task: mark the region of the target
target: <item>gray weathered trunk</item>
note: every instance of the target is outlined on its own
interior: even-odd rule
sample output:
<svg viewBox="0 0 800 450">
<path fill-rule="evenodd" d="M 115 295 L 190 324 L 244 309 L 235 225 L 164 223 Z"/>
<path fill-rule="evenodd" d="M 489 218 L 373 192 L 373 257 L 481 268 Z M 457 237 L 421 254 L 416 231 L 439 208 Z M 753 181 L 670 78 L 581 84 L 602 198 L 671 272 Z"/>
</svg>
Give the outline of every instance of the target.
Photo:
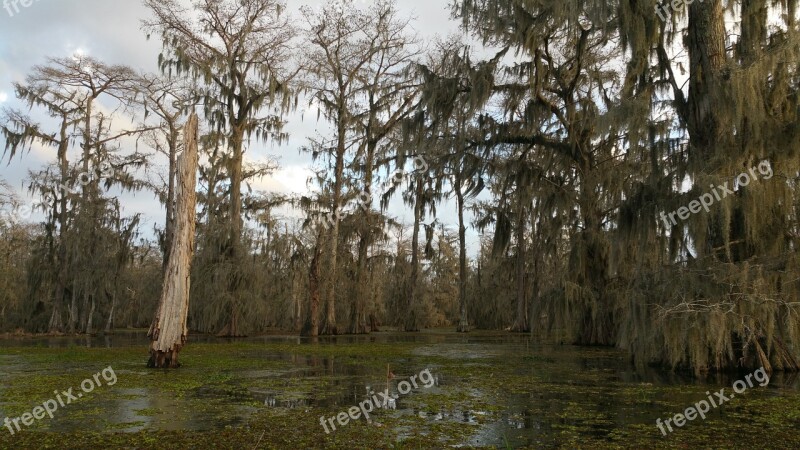
<svg viewBox="0 0 800 450">
<path fill-rule="evenodd" d="M 184 150 L 178 161 L 177 200 L 175 219 L 174 241 L 171 247 L 158 311 L 148 334 L 151 339 L 149 367 L 162 368 L 174 368 L 179 366 L 178 353 L 186 342 L 188 334 L 187 319 L 189 304 L 191 262 L 194 248 L 196 193 L 196 174 L 198 161 L 197 140 L 198 121 L 196 115 L 192 113 L 184 129 Z"/>
</svg>

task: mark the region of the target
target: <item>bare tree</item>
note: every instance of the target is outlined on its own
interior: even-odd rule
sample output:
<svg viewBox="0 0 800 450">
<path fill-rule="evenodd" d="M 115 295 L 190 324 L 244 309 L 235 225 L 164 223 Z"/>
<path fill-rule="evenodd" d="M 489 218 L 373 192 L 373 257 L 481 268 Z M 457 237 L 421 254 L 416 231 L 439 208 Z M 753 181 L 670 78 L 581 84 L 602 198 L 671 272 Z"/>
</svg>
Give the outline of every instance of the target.
<svg viewBox="0 0 800 450">
<path fill-rule="evenodd" d="M 366 200 L 363 208 L 364 220 L 359 221 L 358 263 L 356 273 L 356 292 L 353 297 L 348 333 L 361 334 L 368 332 L 366 297 L 371 294 L 367 276 L 369 271 L 368 264 L 370 248 L 380 235 L 386 220 L 372 211 L 374 173 L 379 167 L 381 154 L 397 147 L 391 138 L 405 119 L 414 111 L 414 102 L 418 97 L 418 83 L 411 68 L 419 54 L 418 38 L 409 32 L 410 20 L 398 18 L 396 1 L 380 1 L 367 12 L 377 37 L 372 45 L 378 49 L 366 69 L 363 109 L 356 117 L 361 123 L 359 127 L 363 137 L 359 146 L 357 159 L 360 166 L 362 185 L 361 200 Z"/>
<path fill-rule="evenodd" d="M 179 159 L 178 166 L 175 238 L 168 260 L 158 311 L 148 334 L 151 339 L 150 358 L 147 367 L 162 368 L 175 368 L 179 366 L 178 354 L 186 342 L 188 335 L 187 320 L 189 305 L 191 263 L 194 250 L 196 203 L 196 176 L 198 160 L 198 149 L 197 144 L 198 122 L 196 114 L 191 114 L 184 128 L 184 150 Z"/>
<path fill-rule="evenodd" d="M 346 196 L 346 168 L 352 163 L 347 153 L 362 157 L 364 174 L 364 191 L 369 198 L 378 146 L 411 110 L 410 106 L 414 96 L 410 80 L 405 71 L 415 54 L 415 40 L 407 34 L 406 21 L 399 20 L 396 5 L 393 1 L 380 1 L 366 9 L 360 9 L 350 2 L 335 2 L 316 12 L 308 8 L 302 10 L 309 27 L 305 33 L 314 47 L 307 56 L 306 68 L 309 75 L 309 89 L 325 117 L 334 126 L 335 134 L 330 143 L 324 140 L 314 143 L 312 151 L 328 155 L 333 171 L 330 189 L 331 197 L 330 211 L 332 217 L 328 244 L 329 273 L 325 301 L 325 312 L 321 334 L 337 334 L 336 305 L 336 280 L 342 207 Z M 349 331 L 355 333 L 366 333 L 366 318 L 363 292 L 358 292 L 353 303 Z M 367 252 L 372 239 L 372 232 L 366 228 L 361 233 L 357 282 L 363 285 Z"/>
<path fill-rule="evenodd" d="M 166 178 L 163 174 L 159 174 L 160 182 L 149 181 L 150 189 L 154 191 L 165 206 L 165 223 L 163 232 L 159 239 L 163 257 L 163 265 L 165 270 L 170 251 L 170 247 L 174 237 L 175 215 L 175 185 L 177 173 L 177 157 L 182 149 L 181 134 L 181 117 L 187 109 L 192 106 L 191 95 L 191 86 L 185 78 L 166 79 L 155 75 L 143 75 L 141 82 L 141 94 L 134 101 L 144 109 L 143 119 L 153 118 L 157 121 L 155 129 L 147 133 L 144 137 L 145 143 L 157 152 L 167 157 L 168 163 Z"/>
<path fill-rule="evenodd" d="M 486 168 L 486 161 L 474 151 L 474 147 L 468 145 L 468 138 L 473 132 L 474 122 L 481 110 L 476 103 L 470 101 L 469 89 L 462 89 L 454 93 L 453 104 L 448 104 L 440 101 L 439 95 L 454 83 L 463 86 L 468 86 L 471 70 L 470 51 L 459 39 L 436 42 L 436 48 L 429 54 L 425 64 L 419 66 L 418 71 L 422 79 L 420 113 L 414 122 L 417 127 L 417 134 L 424 138 L 418 140 L 424 149 L 428 161 L 435 164 L 434 170 L 437 176 L 448 177 L 451 193 L 455 197 L 458 220 L 459 260 L 459 315 L 457 332 L 468 332 L 469 326 L 467 300 L 467 283 L 468 271 L 467 262 L 465 209 L 468 201 L 481 193 L 484 188 L 483 172 Z"/>
<path fill-rule="evenodd" d="M 143 21 L 145 30 L 160 35 L 165 47 L 159 60 L 162 70 L 168 73 L 186 72 L 206 86 L 196 93 L 197 99 L 203 103 L 212 131 L 225 141 L 228 151 L 225 160 L 230 183 L 227 232 L 223 234 L 225 242 L 217 243 L 221 253 L 234 269 L 244 254 L 241 241 L 243 228 L 242 207 L 243 161 L 245 150 L 245 140 L 254 137 L 259 140 L 273 139 L 279 142 L 286 137 L 279 132 L 282 125 L 281 115 L 294 105 L 288 91 L 288 83 L 295 74 L 288 69 L 294 30 L 288 18 L 283 13 L 286 4 L 279 0 L 196 0 L 191 8 L 185 8 L 179 0 L 145 0 L 145 5 L 153 12 L 153 18 Z M 241 313 L 237 292 L 242 282 L 240 273 L 234 270 L 227 281 L 227 293 L 219 296 L 228 302 L 228 319 L 220 335 L 242 336 L 239 324 Z M 271 109 L 270 114 L 262 115 L 263 109 Z"/>
<path fill-rule="evenodd" d="M 11 158 L 35 143 L 56 149 L 56 174 L 49 168 L 32 177 L 30 190 L 44 197 L 42 207 L 47 216 L 50 243 L 44 257 L 47 265 L 54 273 L 44 270 L 31 280 L 37 289 L 52 283 L 53 306 L 48 328 L 49 332 L 77 331 L 80 316 L 77 298 L 82 298 L 85 317 L 83 331 L 90 333 L 97 299 L 111 282 L 103 269 L 104 257 L 99 255 L 116 244 L 100 245 L 104 238 L 111 238 L 113 223 L 120 224 L 119 210 L 111 199 L 103 199 L 101 183 L 108 187 L 115 183 L 124 189 L 136 189 L 138 184 L 124 172 L 127 166 L 140 166 L 144 162 L 136 151 L 122 157 L 115 153 L 121 139 L 143 133 L 147 128 L 119 130 L 113 126 L 116 113 L 123 109 L 136 88 L 137 76 L 130 67 L 118 65 L 109 65 L 90 57 L 76 55 L 69 58 L 51 58 L 46 65 L 36 66 L 24 82 L 15 85 L 17 96 L 31 107 L 41 108 L 57 121 L 57 131 L 51 133 L 18 110 L 5 110 L 0 130 L 6 139 L 6 155 Z M 81 158 L 71 164 L 67 156 L 72 143 L 80 141 Z M 118 108 L 110 115 L 94 106 L 102 98 Z M 66 329 L 63 325 L 61 314 L 68 297 L 70 301 Z"/>
</svg>

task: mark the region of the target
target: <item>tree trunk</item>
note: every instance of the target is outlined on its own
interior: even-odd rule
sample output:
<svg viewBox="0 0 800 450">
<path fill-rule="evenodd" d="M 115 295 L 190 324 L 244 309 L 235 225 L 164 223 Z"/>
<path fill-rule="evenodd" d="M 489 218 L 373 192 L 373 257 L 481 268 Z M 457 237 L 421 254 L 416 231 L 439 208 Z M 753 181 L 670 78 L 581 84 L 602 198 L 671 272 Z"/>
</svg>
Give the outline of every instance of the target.
<svg viewBox="0 0 800 450">
<path fill-rule="evenodd" d="M 457 207 L 459 226 L 459 320 L 457 332 L 469 332 L 469 327 L 467 309 L 467 302 L 466 289 L 467 279 L 466 246 L 466 229 L 464 221 L 464 210 L 465 202 L 464 195 L 462 191 L 461 178 L 457 173 L 455 179 L 455 188 L 457 200 Z"/>
<path fill-rule="evenodd" d="M 607 291 L 609 263 L 609 248 L 603 228 L 603 214 L 600 208 L 595 179 L 594 163 L 590 156 L 584 156 L 581 162 L 581 172 L 583 176 L 581 180 L 579 205 L 584 225 L 578 245 L 581 253 L 578 274 L 581 286 L 588 290 L 591 296 L 582 298 L 584 313 L 581 324 L 577 344 L 582 345 L 591 345 L 610 346 L 615 344 L 616 327 L 614 323 L 613 308 Z M 587 143 L 579 148 L 590 148 Z"/>
<path fill-rule="evenodd" d="M 115 283 L 114 292 L 111 296 L 111 307 L 106 325 L 104 330 L 105 334 L 110 334 L 113 329 L 113 321 L 114 313 L 116 305 L 116 288 L 117 284 L 115 279 Z"/>
<path fill-rule="evenodd" d="M 319 335 L 319 316 L 320 292 L 320 275 L 319 262 L 321 254 L 321 241 L 322 233 L 320 232 L 317 237 L 314 249 L 314 253 L 309 266 L 309 306 L 307 312 L 307 318 L 304 326 L 301 335 L 315 337 Z"/>
<path fill-rule="evenodd" d="M 56 300 L 54 304 L 48 326 L 48 334 L 56 334 L 60 333 L 63 328 L 61 320 L 60 307 L 60 301 Z"/>
<path fill-rule="evenodd" d="M 53 312 L 48 327 L 51 334 L 62 333 L 64 329 L 62 322 L 61 311 L 65 304 L 68 274 L 66 233 L 67 223 L 67 199 L 63 192 L 59 196 L 57 192 L 53 199 L 58 205 L 58 221 L 59 225 L 58 236 L 58 247 L 56 261 L 57 267 L 54 291 L 54 303 Z M 67 152 L 69 147 L 68 132 L 68 121 L 66 115 L 62 120 L 59 145 L 57 155 L 59 163 L 60 179 L 60 185 L 65 187 L 69 174 L 69 164 L 67 158 Z"/>
<path fill-rule="evenodd" d="M 516 318 L 514 323 L 510 329 L 514 332 L 530 332 L 528 309 L 528 299 L 526 285 L 526 246 L 525 235 L 527 218 L 526 213 L 525 201 L 522 188 L 520 186 L 518 195 L 517 222 L 516 230 L 517 234 L 516 239 L 518 248 L 516 262 L 517 293 L 516 298 Z"/>
<path fill-rule="evenodd" d="M 184 128 L 184 150 L 179 160 L 179 170 L 177 184 L 177 197 L 175 239 L 171 249 L 158 310 L 148 334 L 151 340 L 149 367 L 158 368 L 179 368 L 178 353 L 186 342 L 188 334 L 187 319 L 189 304 L 191 263 L 194 249 L 196 194 L 196 176 L 198 161 L 197 139 L 198 125 L 197 117 L 193 112 Z"/>
<path fill-rule="evenodd" d="M 367 277 L 368 273 L 367 260 L 371 237 L 370 211 L 363 212 L 367 217 L 362 236 L 359 241 L 359 250 L 356 274 L 356 291 L 353 299 L 351 313 L 350 322 L 348 330 L 348 334 L 368 334 L 369 330 L 367 326 L 366 313 L 366 298 L 370 293 Z"/>
<path fill-rule="evenodd" d="M 335 309 L 337 274 L 339 233 L 340 228 L 341 200 L 341 195 L 343 187 L 344 166 L 344 162 L 346 147 L 345 134 L 346 130 L 342 124 L 338 131 L 338 141 L 336 153 L 335 172 L 335 177 L 333 191 L 333 221 L 330 236 L 329 247 L 330 265 L 328 271 L 328 288 L 326 298 L 326 314 L 321 334 L 326 335 L 334 335 L 338 334 L 338 329 L 336 321 L 336 313 Z M 344 116 L 343 112 L 340 112 L 340 118 Z"/>
<path fill-rule="evenodd" d="M 371 204 L 365 204 L 362 209 L 365 219 L 362 223 L 362 230 L 358 247 L 358 260 L 356 274 L 356 294 L 353 299 L 351 312 L 350 323 L 348 330 L 348 334 L 367 334 L 371 331 L 367 324 L 366 301 L 367 296 L 371 294 L 368 283 L 368 255 L 373 236 L 372 212 Z M 367 152 L 365 160 L 363 192 L 367 194 L 367 201 L 371 202 L 374 160 L 377 144 L 374 140 L 367 143 Z M 373 117 L 370 123 L 375 122 Z"/>
<path fill-rule="evenodd" d="M 718 145 L 725 145 L 725 140 L 722 139 L 724 132 L 719 109 L 722 105 L 721 97 L 724 86 L 720 77 L 726 61 L 725 44 L 724 13 L 721 0 L 710 0 L 706 2 L 694 2 L 689 8 L 688 39 L 690 70 L 687 124 L 693 150 L 692 159 L 695 164 L 705 170 L 714 170 L 707 165 L 713 162 L 713 148 Z"/>
<path fill-rule="evenodd" d="M 70 304 L 68 318 L 67 331 L 70 335 L 76 333 L 77 321 L 77 310 L 76 295 L 72 294 Z M 73 280 L 74 286 L 78 285 Z"/>
<path fill-rule="evenodd" d="M 424 186 L 422 178 L 416 181 L 416 187 L 414 211 L 414 225 L 412 239 L 412 245 L 411 272 L 408 282 L 406 296 L 407 300 L 406 307 L 406 315 L 404 323 L 404 331 L 409 332 L 415 332 L 419 331 L 419 327 L 417 319 L 417 302 L 416 295 L 418 279 L 419 259 L 419 243 L 420 225 L 423 213 L 424 191 Z"/>
<path fill-rule="evenodd" d="M 87 317 L 85 331 L 85 335 L 93 335 L 93 317 L 96 305 L 95 296 L 91 294 L 90 308 Z"/>
<path fill-rule="evenodd" d="M 225 337 L 244 337 L 239 328 L 240 309 L 238 291 L 241 284 L 241 275 L 238 269 L 241 263 L 242 251 L 241 246 L 243 225 L 241 208 L 242 204 L 241 197 L 241 187 L 243 179 L 243 154 L 244 132 L 240 125 L 233 125 L 232 148 L 233 156 L 230 162 L 231 183 L 230 200 L 230 233 L 228 237 L 228 251 L 227 255 L 233 268 L 228 285 L 228 303 L 229 321 L 218 335 Z"/>
<path fill-rule="evenodd" d="M 164 242 L 162 248 L 163 253 L 162 272 L 166 272 L 169 257 L 172 243 L 174 238 L 175 214 L 175 183 L 177 175 L 177 135 L 177 131 L 173 125 L 173 122 L 170 122 L 169 161 L 169 168 L 166 205 L 166 217 L 164 237 Z"/>
<path fill-rule="evenodd" d="M 300 299 L 300 295 L 299 276 L 295 273 L 293 273 L 292 278 L 292 308 L 293 330 L 298 332 L 302 330 L 302 303 Z"/>
<path fill-rule="evenodd" d="M 541 226 L 537 222 L 536 208 L 531 207 L 529 212 L 531 244 L 529 251 L 532 256 L 532 269 L 530 272 L 532 282 L 530 303 L 533 307 L 534 314 L 529 322 L 530 326 L 530 331 L 534 332 L 540 324 L 541 315 L 539 307 L 540 303 L 540 281 L 544 275 L 539 271 L 543 264 L 543 248 L 541 232 Z"/>
</svg>

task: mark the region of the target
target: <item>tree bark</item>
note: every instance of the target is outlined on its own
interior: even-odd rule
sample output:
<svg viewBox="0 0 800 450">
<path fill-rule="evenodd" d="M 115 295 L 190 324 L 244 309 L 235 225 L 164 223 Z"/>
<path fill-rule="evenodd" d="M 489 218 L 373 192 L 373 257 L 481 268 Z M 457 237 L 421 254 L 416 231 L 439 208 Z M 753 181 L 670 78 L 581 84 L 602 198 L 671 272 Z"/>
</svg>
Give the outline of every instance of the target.
<svg viewBox="0 0 800 450">
<path fill-rule="evenodd" d="M 94 335 L 93 326 L 93 318 L 96 305 L 95 296 L 91 294 L 91 299 L 90 308 L 87 317 L 85 331 L 85 335 Z"/>
<path fill-rule="evenodd" d="M 600 198 L 595 190 L 596 184 L 595 164 L 590 155 L 584 155 L 581 160 L 581 172 L 579 206 L 582 216 L 584 227 L 580 234 L 581 265 L 579 269 L 580 284 L 591 292 L 593 299 L 584 298 L 584 315 L 577 343 L 581 345 L 589 345 L 610 346 L 615 344 L 617 327 L 614 322 L 613 309 L 607 290 L 609 274 L 609 245 L 605 238 L 603 227 L 603 213 L 599 204 Z M 588 143 L 579 148 L 589 148 Z"/>
<path fill-rule="evenodd" d="M 321 335 L 338 335 L 335 306 L 337 275 L 338 253 L 341 207 L 341 198 L 343 186 L 344 169 L 346 146 L 346 129 L 344 123 L 345 110 L 341 107 L 339 113 L 339 121 L 335 167 L 335 177 L 333 189 L 333 214 L 329 245 L 330 262 L 326 300 L 326 313 Z"/>
<path fill-rule="evenodd" d="M 528 309 L 528 299 L 526 285 L 526 244 L 525 235 L 527 218 L 526 214 L 525 199 L 521 186 L 518 193 L 517 224 L 516 228 L 517 234 L 516 238 L 517 242 L 516 274 L 517 282 L 516 309 L 517 309 L 515 322 L 510 329 L 514 332 L 530 332 Z"/>
<path fill-rule="evenodd" d="M 455 189 L 457 201 L 457 207 L 459 226 L 459 320 L 457 332 L 469 332 L 469 327 L 467 309 L 466 284 L 467 280 L 466 247 L 466 229 L 464 221 L 464 211 L 465 201 L 462 189 L 461 176 L 456 172 L 455 181 Z"/>
<path fill-rule="evenodd" d="M 408 281 L 406 297 L 407 298 L 406 309 L 406 315 L 404 323 L 404 331 L 409 332 L 415 332 L 419 331 L 419 327 L 417 319 L 417 300 L 416 295 L 418 279 L 419 263 L 419 244 L 420 224 L 422 219 L 424 204 L 424 183 L 421 178 L 416 181 L 416 187 L 414 211 L 414 225 L 412 239 L 412 244 L 411 273 Z"/>
<path fill-rule="evenodd" d="M 319 315 L 320 293 L 320 277 L 319 262 L 321 254 L 321 237 L 322 233 L 320 232 L 317 237 L 312 258 L 309 267 L 309 304 L 307 312 L 307 316 L 305 324 L 300 335 L 315 337 L 319 336 Z"/>
<path fill-rule="evenodd" d="M 369 330 L 367 326 L 366 313 L 366 297 L 371 294 L 368 284 L 368 275 L 367 258 L 371 240 L 371 236 L 370 211 L 365 211 L 366 221 L 362 235 L 359 241 L 359 250 L 356 274 L 356 292 L 352 304 L 350 322 L 348 329 L 348 334 L 368 334 Z"/>
<path fill-rule="evenodd" d="M 196 196 L 196 176 L 198 160 L 197 138 L 198 128 L 198 120 L 196 114 L 191 114 L 184 130 L 184 150 L 179 159 L 179 168 L 177 184 L 177 194 L 175 238 L 171 249 L 160 301 L 158 311 L 148 334 L 151 340 L 149 367 L 158 368 L 179 368 L 178 354 L 186 342 L 188 334 L 187 322 L 190 288 L 190 271 L 194 248 Z"/>
<path fill-rule="evenodd" d="M 244 131 L 241 125 L 233 125 L 232 140 L 232 156 L 229 167 L 231 180 L 230 203 L 230 233 L 228 237 L 228 251 L 227 255 L 234 269 L 230 275 L 228 290 L 230 300 L 228 305 L 229 321 L 218 335 L 228 337 L 243 337 L 239 328 L 240 308 L 237 294 L 241 283 L 241 275 L 237 269 L 241 264 L 242 249 L 241 245 L 243 225 L 242 214 L 241 186 L 243 179 L 243 157 Z"/>
<path fill-rule="evenodd" d="M 721 0 L 711 0 L 704 2 L 694 2 L 689 9 L 688 40 L 690 67 L 689 94 L 689 104 L 687 124 L 697 163 L 707 164 L 712 154 L 711 149 L 721 144 L 722 125 L 719 117 L 720 97 L 723 86 L 720 79 L 726 60 L 725 45 L 724 13 Z"/>
<path fill-rule="evenodd" d="M 301 289 L 299 279 L 299 275 L 293 271 L 292 280 L 292 309 L 291 316 L 293 320 L 293 330 L 299 332 L 302 330 L 302 304 L 300 294 Z"/>
<path fill-rule="evenodd" d="M 65 306 L 68 273 L 66 232 L 67 228 L 67 199 L 63 192 L 59 195 L 56 191 L 54 201 L 58 206 L 58 221 L 59 225 L 58 238 L 58 247 L 56 261 L 57 267 L 55 284 L 53 312 L 49 324 L 49 333 L 54 334 L 64 332 L 61 314 L 61 308 Z M 64 114 L 61 124 L 59 145 L 57 155 L 59 163 L 60 181 L 62 186 L 66 185 L 69 172 L 69 164 L 67 158 L 67 152 L 69 147 L 68 132 L 68 117 Z"/>
<path fill-rule="evenodd" d="M 361 223 L 362 229 L 358 247 L 358 260 L 356 274 L 356 292 L 352 304 L 350 323 L 348 330 L 348 334 L 368 334 L 371 328 L 367 325 L 366 298 L 371 294 L 368 284 L 368 255 L 373 237 L 373 229 L 371 204 L 364 204 L 362 212 L 366 219 Z M 368 199 L 371 203 L 374 161 L 378 141 L 372 140 L 367 145 L 367 150 L 365 160 L 363 192 L 367 194 Z M 374 107 L 371 111 L 371 118 L 370 123 L 374 123 Z"/>
<path fill-rule="evenodd" d="M 722 72 L 726 62 L 725 43 L 724 13 L 721 0 L 714 0 L 710 2 L 692 4 L 689 9 L 688 36 L 688 49 L 690 64 L 689 93 L 686 122 L 691 144 L 689 158 L 695 172 L 714 173 L 720 165 L 714 148 L 729 145 L 724 128 L 722 116 L 724 83 Z M 726 241 L 730 224 L 715 223 L 711 225 L 706 245 L 697 247 L 698 259 L 711 254 L 723 260 L 728 259 Z"/>
<path fill-rule="evenodd" d="M 67 331 L 70 335 L 76 333 L 77 329 L 78 316 L 77 307 L 77 302 L 76 295 L 72 294 L 70 304 L 68 318 Z M 76 280 L 73 280 L 73 286 L 77 286 Z"/>
<path fill-rule="evenodd" d="M 178 132 L 172 122 L 170 122 L 170 140 L 168 144 L 169 157 L 169 174 L 167 190 L 166 209 L 166 222 L 164 235 L 162 272 L 166 273 L 167 266 L 171 248 L 174 238 L 175 216 L 175 183 L 177 175 L 177 160 L 176 162 L 178 147 Z"/>
<path fill-rule="evenodd" d="M 116 304 L 116 294 L 114 294 L 112 298 L 112 303 L 105 328 L 105 334 L 109 334 L 112 332 L 113 326 L 113 322 L 114 312 Z"/>
</svg>

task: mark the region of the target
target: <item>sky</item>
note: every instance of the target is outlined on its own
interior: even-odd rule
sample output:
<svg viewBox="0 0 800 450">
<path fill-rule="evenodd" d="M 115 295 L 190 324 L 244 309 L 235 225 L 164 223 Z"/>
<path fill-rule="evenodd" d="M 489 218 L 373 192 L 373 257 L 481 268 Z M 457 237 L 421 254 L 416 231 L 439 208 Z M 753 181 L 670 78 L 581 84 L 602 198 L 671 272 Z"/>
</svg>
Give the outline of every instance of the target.
<svg viewBox="0 0 800 450">
<path fill-rule="evenodd" d="M 27 108 L 14 97 L 12 82 L 22 82 L 33 66 L 45 63 L 47 57 L 66 57 L 77 54 L 86 54 L 110 64 L 125 64 L 141 72 L 157 73 L 157 57 L 161 49 L 159 39 L 148 40 L 141 28 L 141 20 L 149 15 L 147 9 L 137 0 L 33 0 L 26 8 L 21 1 L 18 8 L 13 7 L 14 0 L 7 0 L 8 6 L 0 0 L 0 68 L 0 108 Z M 298 151 L 313 136 L 326 131 L 326 124 L 317 122 L 317 115 L 301 105 L 300 110 L 288 116 L 286 129 L 291 139 L 281 145 L 251 143 L 246 157 L 256 161 L 268 158 L 277 160 L 281 166 L 275 173 L 253 185 L 254 190 L 278 193 L 307 193 L 310 189 L 306 183 L 312 166 L 311 155 Z M 437 35 L 444 36 L 458 31 L 458 24 L 449 18 L 449 0 L 399 0 L 400 15 L 413 18 L 412 25 L 423 40 L 433 40 Z M 28 170 L 37 170 L 55 159 L 54 150 L 35 145 L 31 151 L 12 160 L 4 159 L 0 165 L 0 178 L 11 185 L 24 202 L 34 201 L 24 188 Z M 143 233 L 152 232 L 153 226 L 163 226 L 163 208 L 150 192 L 120 194 L 125 215 L 143 214 Z M 452 230 L 456 229 L 455 207 L 451 200 L 437 208 L 439 220 Z M 413 217 L 398 197 L 389 208 L 389 214 L 397 217 L 404 223 L 409 224 Z M 319 7 L 323 0 L 287 0 L 288 9 L 297 15 L 301 6 Z M 477 251 L 478 233 L 470 228 L 467 235 L 471 254 Z M 290 217 L 298 214 L 288 209 L 282 213 Z M 30 115 L 36 119 L 42 117 L 33 110 Z M 5 147 L 5 141 L 0 136 L 0 147 Z M 370 0 L 354 0 L 363 3 Z M 166 164 L 165 160 L 156 163 Z"/>
</svg>

